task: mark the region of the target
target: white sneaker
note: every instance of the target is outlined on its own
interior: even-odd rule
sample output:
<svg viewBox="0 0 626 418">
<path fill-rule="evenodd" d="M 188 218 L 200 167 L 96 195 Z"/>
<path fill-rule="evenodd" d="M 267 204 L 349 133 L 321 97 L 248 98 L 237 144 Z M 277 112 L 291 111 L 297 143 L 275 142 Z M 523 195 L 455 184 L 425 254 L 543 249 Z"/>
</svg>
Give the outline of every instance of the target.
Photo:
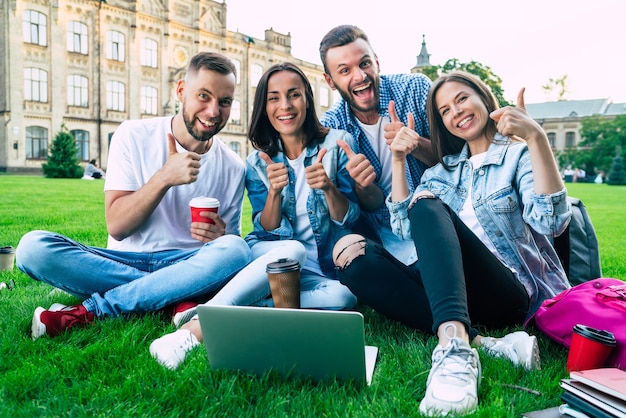
<svg viewBox="0 0 626 418">
<path fill-rule="evenodd" d="M 167 334 L 153 341 L 150 346 L 149 350 L 152 356 L 162 365 L 174 371 L 184 360 L 188 352 L 200 344 L 196 337 L 188 330 L 184 329 L 180 329 L 172 333 Z"/>
<path fill-rule="evenodd" d="M 453 336 L 445 347 L 437 346 L 432 355 L 432 367 L 428 376 L 426 393 L 424 399 L 420 402 L 419 409 L 424 416 L 445 416 L 449 413 L 456 415 L 464 415 L 474 412 L 478 404 L 478 392 L 481 376 L 481 367 L 477 351 L 469 346 L 469 344 L 456 337 L 456 325 L 450 324 L 444 328 L 444 332 L 449 335 L 446 331 L 451 327 L 453 331 Z"/>
<path fill-rule="evenodd" d="M 509 334 L 502 338 L 483 337 L 481 341 L 481 346 L 485 352 L 491 356 L 505 358 L 509 359 L 514 365 L 523 367 L 527 370 L 538 370 L 541 368 L 540 363 L 540 355 L 536 337 L 529 334 L 523 331 L 518 331 Z"/>
</svg>

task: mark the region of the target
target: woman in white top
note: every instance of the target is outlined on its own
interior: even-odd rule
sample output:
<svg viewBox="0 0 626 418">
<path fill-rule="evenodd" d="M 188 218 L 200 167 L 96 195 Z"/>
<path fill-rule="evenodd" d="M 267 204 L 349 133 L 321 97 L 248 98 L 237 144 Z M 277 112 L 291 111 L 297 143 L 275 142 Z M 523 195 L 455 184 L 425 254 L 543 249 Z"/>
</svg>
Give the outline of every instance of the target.
<svg viewBox="0 0 626 418">
<path fill-rule="evenodd" d="M 357 220 L 360 213 L 353 187 L 353 181 L 346 169 L 348 158 L 336 141 L 344 141 L 349 146 L 353 145 L 351 135 L 344 131 L 322 127 L 316 115 L 311 85 L 302 71 L 291 62 L 273 65 L 261 78 L 256 90 L 255 103 L 248 136 L 256 151 L 247 157 L 246 186 L 251 204 L 254 230 L 245 238 L 252 250 L 254 260 L 231 280 L 206 305 L 272 305 L 266 269 L 267 264 L 282 258 L 296 259 L 300 264 L 301 308 L 348 309 L 356 306 L 356 298 L 349 289 L 338 281 L 332 258 L 333 245 Z M 155 340 L 150 347 L 151 354 L 164 366 L 174 369 L 183 361 L 187 353 L 202 341 L 202 333 L 197 320 L 190 320 L 177 331 Z M 186 313 L 187 318 L 196 312 L 192 307 Z"/>
</svg>

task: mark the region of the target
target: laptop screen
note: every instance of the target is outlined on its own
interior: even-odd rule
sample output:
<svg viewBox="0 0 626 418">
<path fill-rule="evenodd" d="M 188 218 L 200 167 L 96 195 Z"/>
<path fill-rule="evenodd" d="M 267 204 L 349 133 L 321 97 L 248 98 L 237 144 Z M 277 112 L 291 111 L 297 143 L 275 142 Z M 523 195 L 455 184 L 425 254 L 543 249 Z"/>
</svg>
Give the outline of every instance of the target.
<svg viewBox="0 0 626 418">
<path fill-rule="evenodd" d="M 361 313 L 352 311 L 334 311 L 303 309 L 287 309 L 241 306 L 212 306 L 200 305 L 197 309 L 210 365 L 214 369 L 226 369 L 239 370 L 260 375 L 270 370 L 274 370 L 285 376 L 309 377 L 315 380 L 333 379 L 370 382 L 377 353 L 376 347 L 364 347 L 364 320 Z M 366 368 L 366 351 L 369 357 Z"/>
</svg>

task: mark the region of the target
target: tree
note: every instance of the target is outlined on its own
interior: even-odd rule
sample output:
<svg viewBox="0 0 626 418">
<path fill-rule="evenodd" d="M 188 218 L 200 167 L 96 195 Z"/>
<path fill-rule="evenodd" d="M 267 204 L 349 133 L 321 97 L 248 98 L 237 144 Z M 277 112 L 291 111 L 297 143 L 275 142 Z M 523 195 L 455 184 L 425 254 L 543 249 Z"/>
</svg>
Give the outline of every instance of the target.
<svg viewBox="0 0 626 418">
<path fill-rule="evenodd" d="M 471 61 L 467 63 L 462 63 L 456 58 L 451 58 L 442 66 L 431 66 L 423 68 L 423 73 L 433 80 L 444 74 L 457 70 L 468 72 L 477 76 L 489 86 L 496 99 L 501 107 L 508 106 L 512 104 L 505 99 L 504 99 L 502 87 L 502 79 L 494 73 L 490 67 L 475 61 Z"/>
<path fill-rule="evenodd" d="M 624 152 L 626 149 L 626 115 L 619 115 L 613 118 L 608 118 L 599 116 L 595 116 L 584 118 L 581 122 L 581 127 L 580 131 L 581 139 L 579 146 L 584 147 L 584 151 L 589 155 L 588 159 L 593 162 L 595 169 L 608 173 L 613 165 L 615 156 L 623 158 L 626 156 Z"/>
<path fill-rule="evenodd" d="M 429 66 L 426 66 L 421 69 L 422 73 L 434 81 L 435 80 L 440 76 L 440 71 L 441 67 L 437 65 L 433 65 Z"/>
<path fill-rule="evenodd" d="M 49 178 L 80 178 L 83 173 L 83 169 L 79 164 L 76 144 L 74 136 L 70 134 L 64 124 L 62 125 L 51 146 L 48 158 L 48 162 L 42 165 L 44 175 Z"/>
<path fill-rule="evenodd" d="M 619 155 L 614 158 L 612 167 L 609 173 L 607 184 L 611 185 L 626 185 L 626 174 L 624 168 L 622 157 L 621 158 Z"/>
<path fill-rule="evenodd" d="M 560 78 L 552 79 L 554 78 L 549 78 L 548 84 L 542 86 L 548 100 L 557 101 L 566 100 L 567 93 L 569 95 L 568 83 L 567 79 L 569 75 L 565 74 Z"/>
<path fill-rule="evenodd" d="M 560 167 L 566 167 L 570 166 L 573 168 L 581 168 L 585 170 L 587 177 L 596 175 L 598 171 L 604 171 L 597 163 L 591 149 L 582 148 L 584 149 L 569 148 L 562 151 L 558 151 L 554 154 Z"/>
</svg>

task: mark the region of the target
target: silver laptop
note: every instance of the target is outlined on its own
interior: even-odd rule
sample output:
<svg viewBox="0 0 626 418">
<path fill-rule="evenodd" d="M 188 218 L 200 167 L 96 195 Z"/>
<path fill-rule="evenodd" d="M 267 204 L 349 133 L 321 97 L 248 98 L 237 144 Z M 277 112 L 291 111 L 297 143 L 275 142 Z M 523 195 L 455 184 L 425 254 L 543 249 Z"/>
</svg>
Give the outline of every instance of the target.
<svg viewBox="0 0 626 418">
<path fill-rule="evenodd" d="M 351 311 L 336 311 L 238 306 L 211 306 L 199 305 L 197 310 L 211 369 L 233 369 L 261 375 L 269 370 L 274 370 L 285 376 L 309 377 L 317 381 L 333 377 L 339 380 L 352 380 L 370 385 L 378 351 L 377 347 L 364 345 L 364 319 L 362 313 Z"/>
</svg>

